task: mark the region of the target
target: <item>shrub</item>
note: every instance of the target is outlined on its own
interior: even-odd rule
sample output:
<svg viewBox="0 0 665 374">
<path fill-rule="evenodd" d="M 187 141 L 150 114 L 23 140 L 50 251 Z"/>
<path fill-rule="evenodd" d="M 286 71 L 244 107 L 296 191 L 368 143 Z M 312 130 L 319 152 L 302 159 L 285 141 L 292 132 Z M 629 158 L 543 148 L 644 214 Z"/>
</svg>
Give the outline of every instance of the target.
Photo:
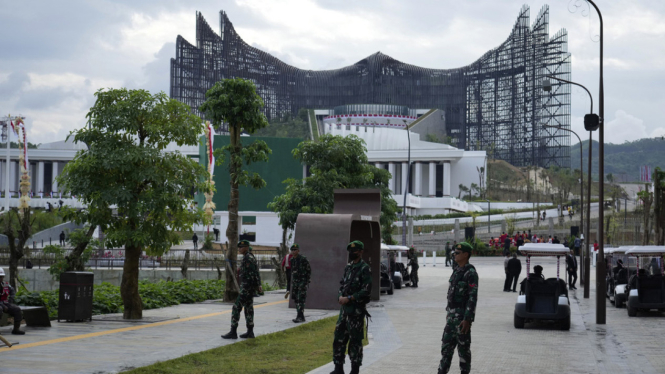
<svg viewBox="0 0 665 374">
<path fill-rule="evenodd" d="M 139 282 L 139 290 L 143 303 L 143 308 L 147 310 L 181 304 L 201 302 L 206 300 L 223 298 L 224 280 L 181 280 L 173 282 L 162 281 L 155 283 L 143 281 Z M 123 312 L 123 305 L 119 287 L 106 283 L 94 286 L 93 297 L 93 315 L 115 313 Z M 16 301 L 17 305 L 30 306 L 45 306 L 52 319 L 57 318 L 59 291 L 29 292 L 21 291 L 17 292 Z M 263 288 L 270 287 L 266 282 Z"/>
</svg>

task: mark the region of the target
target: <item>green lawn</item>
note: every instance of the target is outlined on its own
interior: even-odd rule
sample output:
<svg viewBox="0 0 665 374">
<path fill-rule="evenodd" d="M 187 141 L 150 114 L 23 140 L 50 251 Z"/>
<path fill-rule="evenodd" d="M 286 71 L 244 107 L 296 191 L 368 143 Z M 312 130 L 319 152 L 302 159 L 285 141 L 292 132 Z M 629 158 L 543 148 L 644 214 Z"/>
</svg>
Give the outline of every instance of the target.
<svg viewBox="0 0 665 374">
<path fill-rule="evenodd" d="M 332 361 L 332 346 L 334 329 L 338 317 L 330 317 L 317 321 L 308 323 L 280 332 L 259 336 L 255 339 L 251 339 L 202 352 L 188 355 L 175 359 L 132 370 L 124 373 L 139 374 L 184 373 L 191 374 L 217 373 L 252 374 L 256 373 L 293 374 L 302 374 Z M 363 344 L 368 344 L 366 339 Z"/>
</svg>

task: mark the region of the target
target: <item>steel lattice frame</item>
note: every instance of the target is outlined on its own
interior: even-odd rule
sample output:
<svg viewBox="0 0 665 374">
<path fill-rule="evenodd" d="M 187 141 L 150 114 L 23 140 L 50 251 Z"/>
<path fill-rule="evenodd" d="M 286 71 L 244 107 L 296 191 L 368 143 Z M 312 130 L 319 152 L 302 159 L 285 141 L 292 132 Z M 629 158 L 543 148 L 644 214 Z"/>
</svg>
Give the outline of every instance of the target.
<svg viewBox="0 0 665 374">
<path fill-rule="evenodd" d="M 454 69 L 429 69 L 403 63 L 378 52 L 353 65 L 336 70 L 316 71 L 298 69 L 283 62 L 271 55 L 248 45 L 238 35 L 224 12 L 220 12 L 221 34 L 215 34 L 201 14 L 197 13 L 197 46 L 192 45 L 179 35 L 176 42 L 176 57 L 171 60 L 171 97 L 190 105 L 196 111 L 205 98 L 205 92 L 221 79 L 239 77 L 253 81 L 265 103 L 264 113 L 270 119 L 288 113 L 295 114 L 300 108 L 328 109 L 347 104 L 395 104 L 417 109 L 441 109 L 445 111 L 447 132 L 461 148 L 468 150 L 495 149 L 494 157 L 518 166 L 532 165 L 570 167 L 570 135 L 567 131 L 543 128 L 545 124 L 570 129 L 570 85 L 554 82 L 551 93 L 542 90 L 542 78 L 548 75 L 570 80 L 570 55 L 567 51 L 567 32 L 562 30 L 549 37 L 549 8 L 544 6 L 531 27 L 528 7 L 524 5 L 508 39 L 498 47 L 486 53 L 477 61 L 465 67 Z"/>
</svg>

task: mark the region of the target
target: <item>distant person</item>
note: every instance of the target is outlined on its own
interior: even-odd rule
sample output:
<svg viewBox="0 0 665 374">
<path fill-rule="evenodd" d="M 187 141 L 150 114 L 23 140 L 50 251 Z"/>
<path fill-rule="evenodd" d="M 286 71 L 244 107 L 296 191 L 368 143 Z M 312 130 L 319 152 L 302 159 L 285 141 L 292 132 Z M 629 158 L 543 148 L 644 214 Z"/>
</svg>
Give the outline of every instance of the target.
<svg viewBox="0 0 665 374">
<path fill-rule="evenodd" d="M 581 244 L 581 240 L 579 237 L 575 237 L 573 244 L 575 255 L 579 255 Z"/>
<path fill-rule="evenodd" d="M 658 263 L 656 258 L 652 258 L 649 267 L 649 271 L 651 275 L 660 275 L 661 273 L 661 268 L 659 264 Z"/>
<path fill-rule="evenodd" d="M 14 318 L 14 327 L 11 333 L 15 335 L 24 335 L 26 332 L 20 330 L 20 327 L 22 319 L 22 311 L 20 307 L 16 305 L 14 300 L 15 294 L 14 288 L 8 283 L 4 281 L 5 274 L 3 268 L 0 268 L 0 317 L 3 313 L 7 313 Z"/>
<path fill-rule="evenodd" d="M 504 287 L 506 292 L 510 291 L 511 282 L 512 284 L 512 292 L 517 292 L 516 287 L 521 271 L 521 261 L 517 258 L 517 254 L 513 254 L 507 264 L 507 270 L 509 277 Z"/>
<path fill-rule="evenodd" d="M 552 241 L 553 244 L 560 244 L 560 240 L 556 237 L 558 236 L 554 236 L 554 237 Z"/>
<path fill-rule="evenodd" d="M 524 245 L 524 237 L 521 235 L 519 235 L 517 240 L 516 245 L 518 248 Z"/>
<path fill-rule="evenodd" d="M 544 277 L 542 273 L 543 271 L 543 267 L 539 265 L 535 265 L 533 269 L 533 273 L 529 273 L 528 276 L 529 281 L 534 282 L 543 282 L 545 281 Z M 527 279 L 527 277 L 520 282 L 520 294 L 525 294 L 525 286 Z"/>
<path fill-rule="evenodd" d="M 510 253 L 511 239 L 507 237 L 506 238 L 504 241 L 504 255 L 509 255 Z"/>
<path fill-rule="evenodd" d="M 553 240 L 551 234 L 548 238 L 548 243 L 551 244 L 553 243 Z"/>
<path fill-rule="evenodd" d="M 64 232 L 65 231 L 62 231 L 59 236 L 60 246 L 65 246 L 65 242 L 66 236 Z"/>
<path fill-rule="evenodd" d="M 448 267 L 451 262 L 451 254 L 452 250 L 450 246 L 450 242 L 448 241 L 446 242 L 445 251 L 445 255 L 446 259 L 445 262 L 445 266 Z"/>
<path fill-rule="evenodd" d="M 593 248 L 594 252 L 597 252 L 599 248 L 599 244 L 597 240 L 594 240 Z"/>
<path fill-rule="evenodd" d="M 418 258 L 415 247 L 412 245 L 410 249 L 407 254 L 408 262 L 411 266 L 411 271 L 410 276 L 411 282 L 411 286 L 417 288 L 419 282 L 418 271 L 419 267 L 418 262 Z"/>
<path fill-rule="evenodd" d="M 219 238 L 220 230 L 216 228 L 213 228 L 213 232 L 215 236 L 215 241 L 219 241 Z"/>
<path fill-rule="evenodd" d="M 577 274 L 578 264 L 573 250 L 572 249 L 566 258 L 566 263 L 568 275 L 569 290 L 576 290 L 575 284 L 577 280 Z"/>
<path fill-rule="evenodd" d="M 198 237 L 196 233 L 194 233 L 192 238 L 193 244 L 195 250 L 198 249 Z"/>
<path fill-rule="evenodd" d="M 292 272 L 290 260 L 292 255 L 289 252 L 282 260 L 281 266 L 286 275 L 287 281 L 287 285 L 286 292 L 284 298 L 288 299 L 289 296 L 291 291 L 291 284 Z"/>
<path fill-rule="evenodd" d="M 311 280 L 311 267 L 307 258 L 300 254 L 300 249 L 298 244 L 294 243 L 290 248 L 291 254 L 290 264 L 292 269 L 293 289 L 291 294 L 295 304 L 297 313 L 296 319 L 292 320 L 295 323 L 300 323 L 305 322 L 304 311 L 308 287 Z"/>
<path fill-rule="evenodd" d="M 505 278 L 503 291 L 506 292 L 510 292 L 510 282 L 511 278 L 509 274 L 508 267 L 508 263 L 511 258 L 510 254 L 508 252 L 506 255 L 505 253 L 504 266 Z"/>
</svg>

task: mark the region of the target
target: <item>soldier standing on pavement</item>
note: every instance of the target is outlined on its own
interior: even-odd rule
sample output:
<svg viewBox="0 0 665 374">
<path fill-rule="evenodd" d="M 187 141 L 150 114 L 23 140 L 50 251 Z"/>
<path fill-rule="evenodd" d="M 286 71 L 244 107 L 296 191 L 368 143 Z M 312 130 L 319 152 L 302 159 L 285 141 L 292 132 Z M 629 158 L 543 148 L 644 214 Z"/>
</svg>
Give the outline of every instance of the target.
<svg viewBox="0 0 665 374">
<path fill-rule="evenodd" d="M 364 318 L 369 316 L 366 310 L 366 304 L 369 302 L 372 284 L 370 265 L 362 260 L 364 245 L 361 241 L 356 240 L 348 244 L 347 249 L 351 261 L 345 268 L 338 297 L 339 303 L 342 305 L 334 333 L 333 350 L 333 361 L 336 368 L 329 374 L 344 374 L 345 353 L 348 345 L 348 352 L 352 367 L 350 374 L 358 374 L 362 364 L 363 352 Z"/>
<path fill-rule="evenodd" d="M 445 246 L 445 266 L 448 267 L 451 262 L 451 254 L 452 250 L 450 246 L 450 242 L 448 241 Z"/>
<path fill-rule="evenodd" d="M 290 264 L 291 268 L 292 284 L 292 289 L 291 296 L 294 300 L 297 312 L 297 318 L 292 320 L 295 323 L 305 322 L 304 311 L 305 303 L 307 295 L 307 289 L 310 282 L 311 274 L 311 269 L 309 261 L 305 256 L 299 255 L 299 245 L 295 243 L 290 247 L 291 255 Z"/>
<path fill-rule="evenodd" d="M 456 245 L 454 249 L 455 262 L 458 266 L 450 277 L 447 301 L 447 320 L 442 339 L 442 357 L 438 370 L 438 374 L 444 374 L 449 372 L 455 347 L 457 346 L 459 358 L 461 373 L 469 373 L 471 368 L 471 325 L 474 320 L 478 291 L 478 277 L 475 267 L 468 262 L 473 248 L 470 244 L 463 242 Z"/>
<path fill-rule="evenodd" d="M 256 291 L 263 293 L 257 261 L 254 256 L 250 251 L 249 241 L 245 240 L 241 240 L 238 244 L 238 251 L 243 257 L 240 267 L 240 290 L 232 309 L 231 331 L 221 337 L 225 339 L 238 339 L 237 330 L 238 324 L 240 317 L 240 312 L 244 309 L 247 331 L 245 334 L 241 334 L 239 338 L 254 338 L 253 328 L 254 326 L 254 319 L 253 298 Z"/>
<path fill-rule="evenodd" d="M 419 280 L 418 275 L 418 271 L 419 267 L 417 254 L 413 245 L 411 247 L 407 255 L 411 269 L 410 277 L 411 281 L 411 286 L 417 288 Z"/>
</svg>

